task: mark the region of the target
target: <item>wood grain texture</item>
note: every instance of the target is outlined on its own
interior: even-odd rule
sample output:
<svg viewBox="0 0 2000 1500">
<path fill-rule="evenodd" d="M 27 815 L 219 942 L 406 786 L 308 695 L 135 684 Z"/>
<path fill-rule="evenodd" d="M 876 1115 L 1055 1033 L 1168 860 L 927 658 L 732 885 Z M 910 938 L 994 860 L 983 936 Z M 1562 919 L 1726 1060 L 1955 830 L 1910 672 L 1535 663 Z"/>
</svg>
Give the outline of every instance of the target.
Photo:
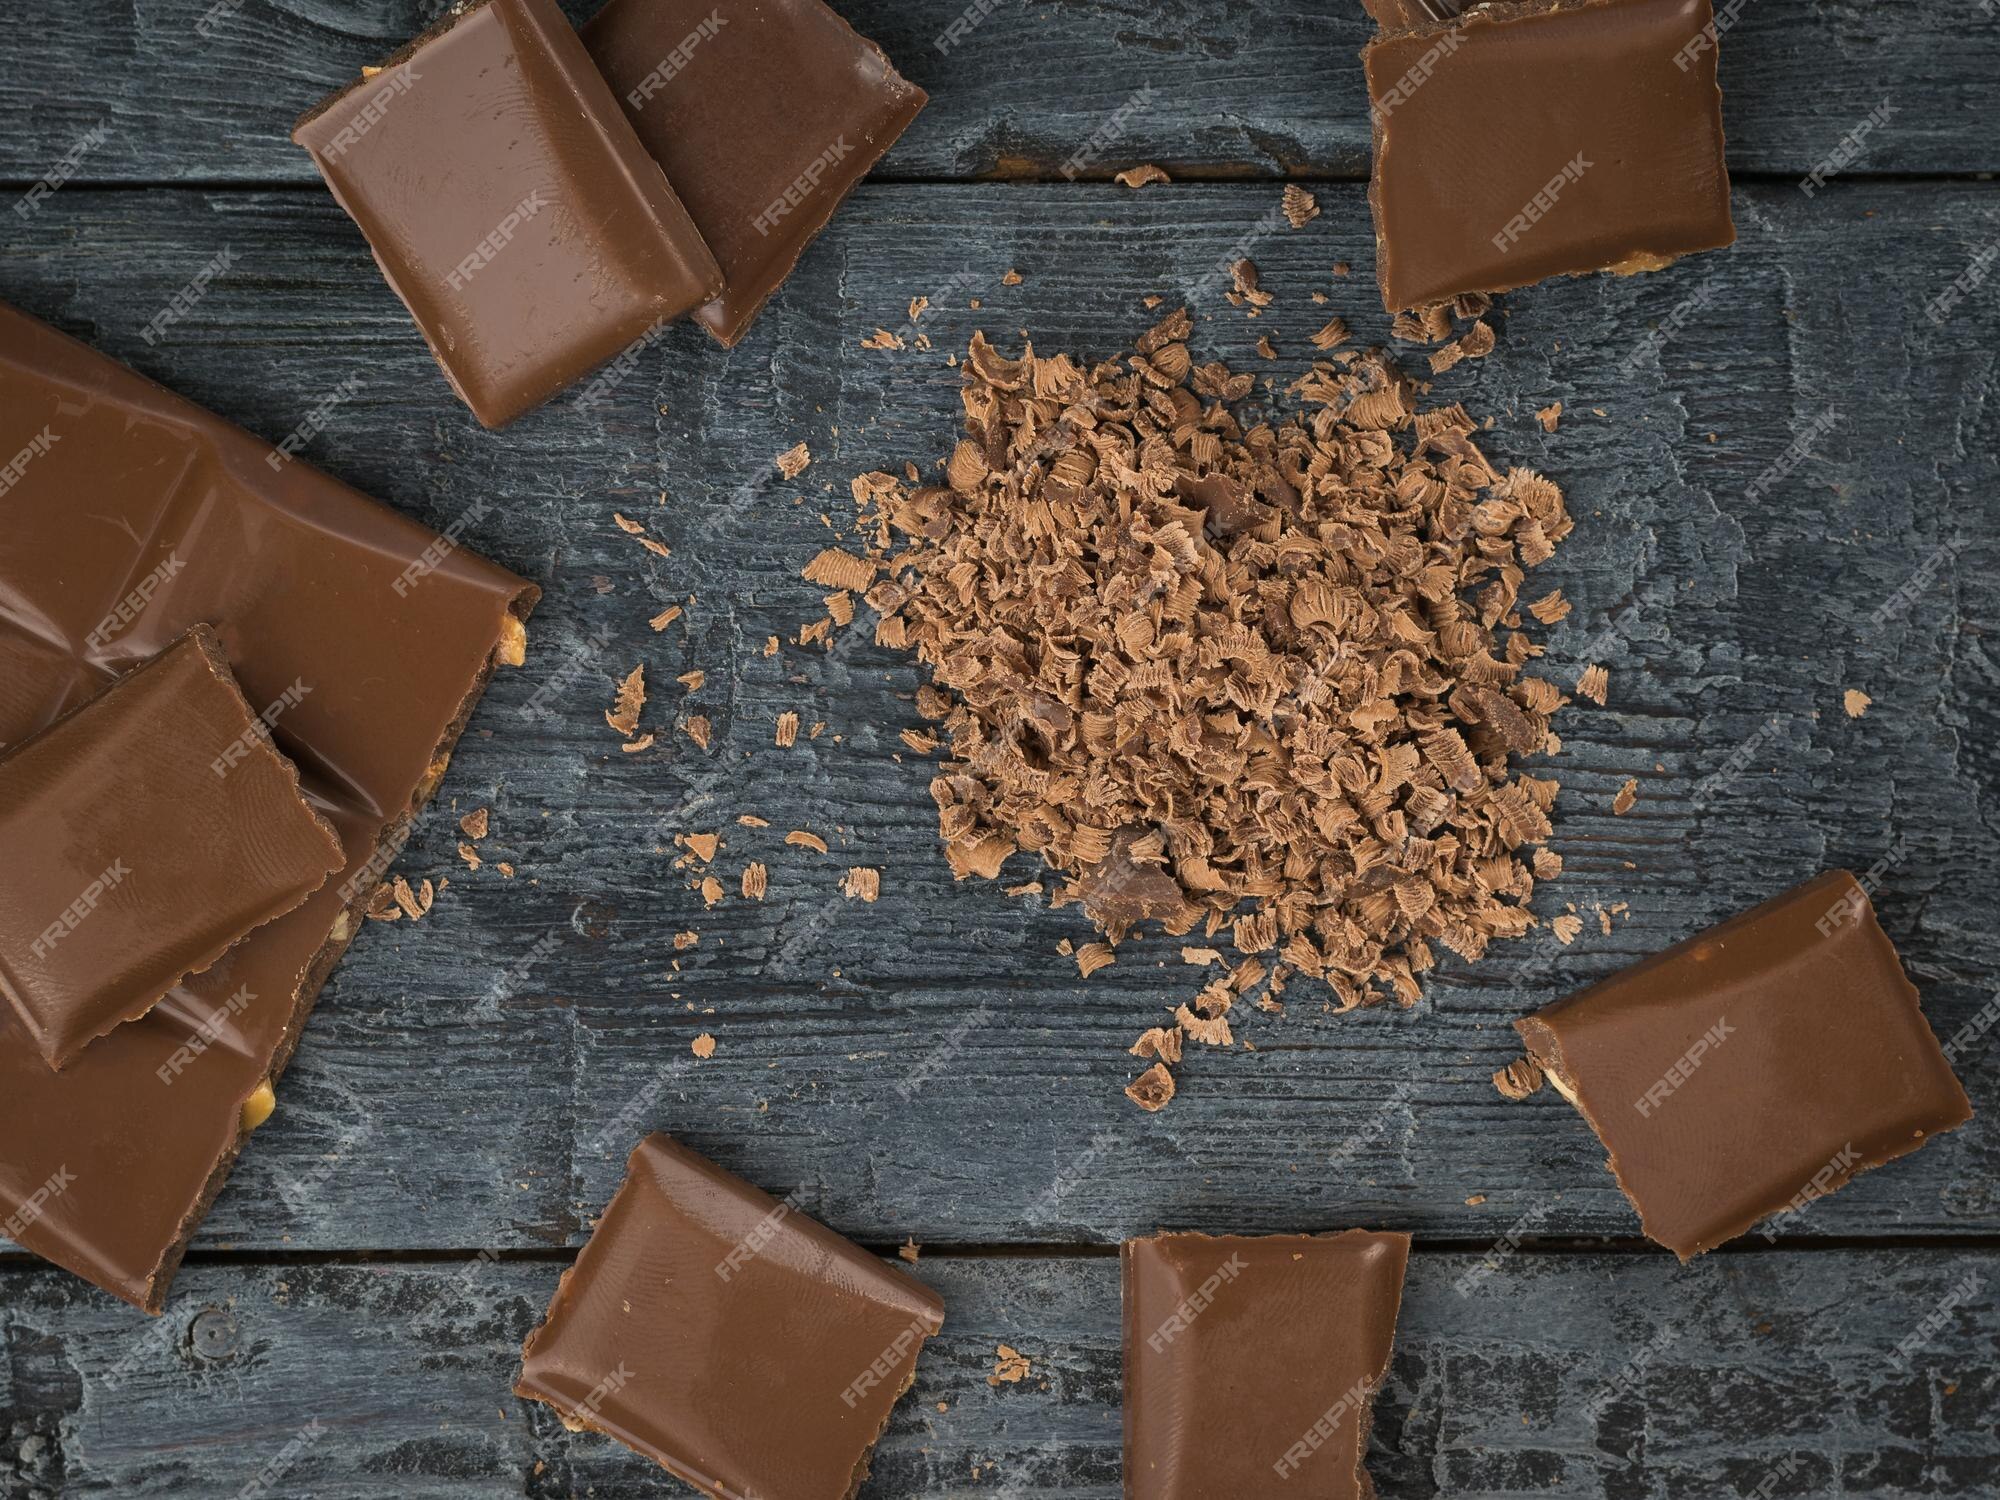
<svg viewBox="0 0 2000 1500">
<path fill-rule="evenodd" d="M 1665 1500 L 1669 1497 L 1987 1496 L 2000 1454 L 2000 1257 L 1991 1251 L 1899 1250 L 1718 1255 L 1679 1270 L 1667 1256 L 1413 1255 L 1390 1378 L 1377 1401 L 1368 1466 L 1385 1498 L 1572 1496 L 1574 1500 Z M 319 1500 L 447 1500 L 503 1494 L 605 1500 L 690 1494 L 655 1467 L 600 1436 L 567 1434 L 546 1409 L 511 1397 L 521 1338 L 538 1322 L 561 1267 L 549 1261 L 431 1265 L 191 1266 L 165 1319 L 150 1325 L 68 1277 L 43 1269 L 0 1274 L 0 1361 L 12 1427 L 0 1420 L 0 1485 L 10 1497 L 231 1495 L 309 1435 L 268 1494 Z M 925 1347 L 913 1391 L 897 1408 L 864 1495 L 942 1500 L 1111 1500 L 1120 1493 L 1120 1307 L 1116 1259 L 925 1257 L 915 1269 L 946 1301 L 945 1331 Z M 1032 1362 L 1020 1384 L 988 1383 L 1003 1341 Z"/>
<path fill-rule="evenodd" d="M 1105 1243 L 1164 1224 L 1259 1231 L 1361 1221 L 1484 1241 L 1534 1206 L 1546 1235 L 1634 1235 L 1637 1226 L 1582 1121 L 1550 1096 L 1510 1107 L 1486 1081 L 1514 1052 L 1510 1020 L 1834 862 L 1864 870 L 1897 847 L 1877 901 L 1943 1039 L 1961 1034 L 2000 986 L 1996 935 L 1996 422 L 1989 286 L 1935 327 L 1922 308 L 2000 228 L 1994 188 L 1848 185 L 1813 203 L 1774 189 L 1739 194 L 1743 244 L 1649 278 L 1571 280 L 1508 298 L 1498 353 L 1439 378 L 1432 394 L 1496 418 L 1488 452 L 1558 477 L 1581 524 L 1540 577 L 1578 606 L 1548 637 L 1550 670 L 1567 682 L 1591 660 L 1611 669 L 1610 707 L 1565 710 L 1556 842 L 1568 869 L 1536 896 L 1545 920 L 1572 903 L 1590 920 L 1572 948 L 1543 932 L 1479 965 L 1446 967 L 1419 1008 L 1331 1016 L 1302 984 L 1284 1017 L 1247 1017 L 1243 1049 L 1190 1057 L 1173 1107 L 1147 1118 L 1122 1098 L 1131 1038 L 1200 986 L 1171 943 L 1146 939 L 1086 984 L 1056 944 L 1087 935 L 1079 916 L 951 879 L 937 850 L 926 763 L 900 746 L 919 669 L 854 631 L 832 651 L 761 648 L 821 614 L 819 591 L 799 578 L 858 470 L 942 457 L 957 426 L 956 374 L 944 359 L 972 330 L 1109 355 L 1151 320 L 1140 293 L 1184 293 L 1270 212 L 1272 188 L 870 187 L 836 223 L 750 339 L 726 353 L 677 328 L 594 413 L 562 403 L 495 437 L 456 404 L 349 225 L 329 204 L 292 195 L 66 192 L 0 253 L 0 293 L 274 438 L 351 373 L 365 382 L 310 451 L 338 475 L 441 527 L 490 502 L 466 542 L 545 585 L 526 670 L 497 680 L 400 869 L 450 882 L 422 924 L 373 925 L 333 977 L 279 1101 L 196 1243 L 276 1250 L 499 1249 L 576 1244 L 641 1129 L 663 1127 L 776 1191 L 808 1184 L 811 1204 L 869 1243 Z M 1196 347 L 1257 369 L 1256 336 L 1275 338 L 1279 383 L 1304 369 L 1307 333 L 1337 311 L 1379 341 L 1359 189 L 1339 188 L 1315 224 L 1253 241 L 1276 305 L 1253 321 L 1206 287 Z M 1813 1207 L 1787 1234 L 1892 1236 L 2000 1233 L 2000 1148 L 1982 1119 Z M 157 347 L 137 334 L 164 297 L 225 244 L 240 261 Z M 654 748 L 627 756 L 603 721 L 616 679 L 647 664 Z M 671 841 L 685 831 L 719 831 L 725 901 L 706 911 Z M 928 352 L 859 348 L 920 290 L 938 294 Z M 1802 425 L 1830 407 L 1837 423 L 1763 499 L 1744 498 Z M 1998 1106 L 1995 1031 L 1958 1060 L 1976 1108 Z M 456 812 L 493 809 L 479 873 L 458 864 Z M 849 864 L 883 869 L 883 899 L 866 907 L 838 895 Z M 783 710 L 827 727 L 786 751 L 771 742 Z M 658 559 L 612 523 L 614 509 L 644 522 L 674 553 Z M 1709 307 L 1661 344 L 1647 335 L 1705 287 Z M 802 439 L 816 458 L 789 484 L 770 460 Z M 749 859 L 772 871 L 767 901 L 735 895 Z M 707 753 L 675 730 L 694 711 L 714 722 Z M 781 842 L 796 827 L 828 838 L 826 857 Z M 1553 436 L 1531 414 L 1560 397 L 1568 413 Z M 1608 804 L 1628 775 L 1642 795 L 1622 818 Z M 688 614 L 658 635 L 645 622 L 677 600 Z M 1849 686 L 1876 700 L 1861 720 L 1840 710 Z M 1594 912 L 1627 902 L 1606 937 Z"/>
<path fill-rule="evenodd" d="M 1090 170 L 1097 177 L 1151 159 L 1180 175 L 1366 177 L 1371 143 L 1358 53 L 1373 31 L 1359 0 L 933 0 L 849 0 L 837 7 L 933 99 L 878 176 L 935 179 L 1054 176 L 1128 100 L 1150 89 Z M 435 0 L 77 0 L 54 21 L 40 6 L 0 8 L 0 183 L 34 182 L 99 123 L 111 133 L 83 162 L 84 182 L 314 182 L 310 160 L 288 140 L 294 118 L 418 32 L 445 7 Z M 1981 123 L 2000 111 L 2000 27 L 1977 6 L 1942 7 L 1901 0 L 1758 0 L 1745 8 L 1720 49 L 1731 168 L 1796 179 L 1822 161 L 1886 99 L 1893 114 L 1863 139 L 1849 174 L 1970 172 L 2000 169 L 2000 145 Z M 572 19 L 586 20 L 597 0 L 564 0 Z M 965 33 L 949 29 L 968 14 L 984 18 Z"/>
</svg>

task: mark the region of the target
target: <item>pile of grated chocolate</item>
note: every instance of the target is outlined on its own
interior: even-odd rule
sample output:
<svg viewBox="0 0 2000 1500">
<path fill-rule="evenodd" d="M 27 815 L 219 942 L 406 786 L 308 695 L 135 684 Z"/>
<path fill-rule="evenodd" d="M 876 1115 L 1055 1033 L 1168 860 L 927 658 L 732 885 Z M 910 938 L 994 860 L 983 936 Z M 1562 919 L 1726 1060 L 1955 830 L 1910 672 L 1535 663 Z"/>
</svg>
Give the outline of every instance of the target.
<svg viewBox="0 0 2000 1500">
<path fill-rule="evenodd" d="M 806 576 L 866 594 L 881 643 L 916 651 L 933 673 L 917 705 L 942 727 L 946 756 L 931 786 L 953 872 L 995 878 L 1009 854 L 1030 850 L 1066 880 L 1053 899 L 1080 901 L 1108 939 L 1077 950 L 1087 974 L 1139 923 L 1219 942 L 1183 952 L 1224 972 L 1133 1050 L 1158 1061 L 1128 1092 L 1148 1109 L 1165 1105 L 1184 1041 L 1230 1045 L 1230 1007 L 1254 991 L 1268 1010 L 1294 973 L 1325 982 L 1342 1010 L 1390 998 L 1413 1004 L 1439 944 L 1469 960 L 1535 925 L 1526 901 L 1561 860 L 1545 847 L 1558 783 L 1516 772 L 1510 759 L 1558 748 L 1549 720 L 1567 698 L 1527 668 L 1540 650 L 1520 628 L 1524 570 L 1547 559 L 1572 526 L 1557 486 L 1528 469 L 1495 470 L 1473 441 L 1477 426 L 1460 405 L 1415 412 L 1408 383 L 1379 355 L 1333 354 L 1291 389 L 1315 410 L 1279 425 L 1241 426 L 1231 407 L 1251 394 L 1253 377 L 1191 361 L 1184 309 L 1145 333 L 1132 356 L 1086 370 L 1066 356 L 1005 358 L 975 333 L 963 370 L 966 432 L 936 485 L 873 472 L 853 482 L 870 554 L 823 552 Z M 1554 591 L 1526 608 L 1546 622 L 1568 611 Z M 931 750 L 938 737 L 911 730 L 905 742 Z"/>
</svg>

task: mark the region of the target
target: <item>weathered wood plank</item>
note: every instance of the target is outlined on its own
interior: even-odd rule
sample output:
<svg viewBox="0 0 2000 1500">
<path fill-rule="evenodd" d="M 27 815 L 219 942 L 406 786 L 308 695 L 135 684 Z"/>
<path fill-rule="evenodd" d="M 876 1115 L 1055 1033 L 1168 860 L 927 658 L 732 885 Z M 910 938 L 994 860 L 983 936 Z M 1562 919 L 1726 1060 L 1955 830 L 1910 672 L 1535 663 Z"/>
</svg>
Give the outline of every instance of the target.
<svg viewBox="0 0 2000 1500">
<path fill-rule="evenodd" d="M 1377 1404 L 1369 1467 L 1385 1497 L 1560 1496 L 1583 1500 L 1742 1496 L 1987 1497 L 2000 1457 L 2000 1254 L 1901 1250 L 1712 1256 L 1681 1270 L 1665 1255 L 1486 1256 L 1418 1253 L 1411 1260 L 1392 1376 Z M 601 1437 L 567 1434 L 546 1410 L 511 1397 L 520 1339 L 538 1321 L 561 1265 L 550 1260 L 449 1265 L 191 1266 L 158 1324 L 50 1270 L 0 1270 L 0 1376 L 11 1425 L 0 1425 L 0 1482 L 11 1496 L 232 1494 L 310 1434 L 269 1493 L 326 1500 L 455 1500 L 476 1495 L 666 1497 L 687 1494 L 659 1470 Z M 1029 1500 L 1030 1495 L 1110 1500 L 1120 1493 L 1120 1310 L 1116 1259 L 925 1257 L 915 1270 L 944 1296 L 948 1315 L 880 1449 L 865 1500 Z M 1028 1356 L 1032 1374 L 1019 1384 L 988 1384 L 999 1342 Z"/>
<path fill-rule="evenodd" d="M 1122 0 L 843 1 L 840 10 L 932 95 L 931 105 L 881 169 L 886 177 L 1055 176 L 1121 110 L 1123 134 L 1091 161 L 1097 176 L 1152 159 L 1179 173 L 1365 177 L 1371 147 L 1358 53 L 1373 29 L 1357 0 L 1242 0 L 1141 5 Z M 84 181 L 312 182 L 311 163 L 287 139 L 295 116 L 416 33 L 443 7 L 435 0 L 86 0 L 54 24 L 34 5 L 0 8 L 0 182 L 28 184 L 101 123 L 110 133 L 81 163 Z M 1885 100 L 1893 113 L 1863 138 L 1850 172 L 1986 172 L 2000 167 L 1994 133 L 1976 126 L 2000 110 L 2000 30 L 1979 11 L 1898 0 L 1758 0 L 1741 11 L 1720 52 L 1732 168 L 1796 179 L 1822 161 Z M 573 19 L 586 19 L 597 0 L 565 0 Z M 950 28 L 984 14 L 968 32 Z"/>
<path fill-rule="evenodd" d="M 445 783 L 446 804 L 495 810 L 481 872 L 463 870 L 445 806 L 425 822 L 402 867 L 451 882 L 426 922 L 371 929 L 338 971 L 264 1129 L 198 1241 L 274 1250 L 574 1244 L 640 1128 L 668 1128 L 774 1191 L 811 1183 L 814 1207 L 869 1242 L 1108 1242 L 1162 1223 L 1261 1230 L 1360 1221 L 1486 1239 L 1535 1207 L 1544 1233 L 1630 1236 L 1636 1227 L 1584 1125 L 1552 1099 L 1507 1107 L 1485 1081 L 1511 1054 L 1510 1019 L 1835 861 L 1864 869 L 1906 837 L 1878 900 L 1945 1038 L 1970 1024 L 2000 984 L 1993 916 L 2000 696 L 1994 285 L 1934 327 L 1923 309 L 2000 230 L 2000 190 L 1852 183 L 1810 202 L 1784 188 L 1739 193 L 1745 243 L 1650 278 L 1573 280 L 1508 298 L 1498 353 L 1438 378 L 1434 396 L 1498 418 L 1488 451 L 1557 476 L 1581 524 L 1545 573 L 1578 607 L 1550 636 L 1549 668 L 1567 681 L 1589 660 L 1611 668 L 1611 707 L 1566 710 L 1556 842 L 1569 869 L 1537 894 L 1541 914 L 1630 903 L 1612 930 L 1444 971 L 1419 1009 L 1331 1017 L 1300 987 L 1286 1016 L 1247 1019 L 1249 1050 L 1191 1058 L 1169 1111 L 1143 1118 L 1121 1097 L 1130 1039 L 1197 984 L 1156 938 L 1086 984 L 1054 949 L 1081 921 L 950 879 L 936 851 L 925 766 L 898 744 L 919 672 L 857 633 L 832 654 L 760 646 L 820 614 L 819 591 L 797 578 L 859 469 L 942 456 L 958 422 L 953 350 L 975 326 L 1085 353 L 1113 353 L 1150 319 L 1140 294 L 1182 295 L 1247 236 L 1277 304 L 1254 322 L 1206 287 L 1197 349 L 1256 369 L 1255 338 L 1273 336 L 1280 384 L 1304 369 L 1308 333 L 1337 311 L 1370 343 L 1384 336 L 1359 188 L 1327 189 L 1320 221 L 1254 238 L 1273 188 L 870 187 L 856 198 L 747 342 L 727 353 L 675 328 L 596 412 L 564 404 L 491 436 L 454 402 L 347 221 L 310 195 L 64 192 L 0 248 L 0 293 L 275 439 L 349 375 L 363 382 L 310 452 L 347 480 L 441 526 L 490 501 L 465 540 L 545 585 L 527 670 L 498 680 Z M 2000 1233 L 1999 1031 L 1960 1060 L 1981 1119 L 1803 1215 L 1800 1235 Z M 628 757 L 600 721 L 617 675 L 648 664 L 656 748 Z M 721 830 L 727 900 L 710 912 L 671 863 L 673 833 Z M 139 333 L 168 295 L 226 245 L 240 261 L 156 346 Z M 861 350 L 918 292 L 934 295 L 930 350 Z M 1827 406 L 1839 421 L 1761 500 L 1744 493 Z M 835 891 L 849 863 L 883 868 L 883 900 L 864 908 Z M 674 551 L 656 559 L 611 524 L 613 508 L 644 520 Z M 828 728 L 788 752 L 770 745 L 782 709 Z M 804 438 L 817 458 L 797 483 L 780 483 L 769 459 Z M 771 866 L 770 900 L 738 900 L 736 874 L 753 857 Z M 671 730 L 690 708 L 715 721 L 707 754 Z M 1664 341 L 1649 335 L 1705 287 L 1709 306 Z M 793 826 L 827 834 L 831 857 L 782 845 Z M 647 617 L 693 596 L 687 618 L 656 636 Z M 1623 819 L 1608 804 L 1628 774 L 1643 796 Z M 1553 436 L 1531 414 L 1558 397 L 1568 412 Z M 1858 721 L 1839 709 L 1848 686 L 1877 700 Z M 689 705 L 672 678 L 693 667 L 709 676 Z M 1956 556 L 1900 596 L 1952 537 Z M 720 1039 L 706 1063 L 688 1053 L 700 1030 Z M 674 969 L 677 930 L 703 934 Z"/>
</svg>

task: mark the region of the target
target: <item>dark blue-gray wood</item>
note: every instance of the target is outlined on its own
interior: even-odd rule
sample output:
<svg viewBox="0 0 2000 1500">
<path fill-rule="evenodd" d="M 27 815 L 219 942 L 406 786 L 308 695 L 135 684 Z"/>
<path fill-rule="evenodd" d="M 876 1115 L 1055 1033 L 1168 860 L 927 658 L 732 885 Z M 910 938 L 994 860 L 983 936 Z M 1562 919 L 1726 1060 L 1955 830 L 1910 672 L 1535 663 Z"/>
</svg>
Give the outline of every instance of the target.
<svg viewBox="0 0 2000 1500">
<path fill-rule="evenodd" d="M 424 922 L 372 926 L 337 972 L 158 1326 L 25 1256 L 0 1253 L 0 1493 L 233 1494 L 316 1416 L 327 1430 L 273 1493 L 293 1496 L 652 1495 L 674 1487 L 602 1440 L 570 1437 L 508 1396 L 516 1347 L 646 1128 L 663 1128 L 878 1249 L 916 1236 L 951 1312 L 865 1495 L 1115 1495 L 1118 1481 L 1116 1240 L 1156 1229 L 1408 1228 L 1419 1236 L 1397 1365 L 1370 1461 L 1385 1496 L 1991 1495 L 1995 1480 L 2000 1028 L 1974 1039 L 2000 988 L 2000 659 L 2000 412 L 1995 408 L 2000 188 L 1950 176 L 1993 168 L 1996 26 L 1978 10 L 1759 0 L 1723 46 L 1740 245 L 1648 277 L 1562 281 L 1503 299 L 1498 352 L 1436 378 L 1431 396 L 1495 418 L 1487 452 L 1561 481 L 1580 524 L 1531 588 L 1563 586 L 1577 611 L 1545 634 L 1553 676 L 1608 666 L 1611 704 L 1565 710 L 1556 842 L 1568 865 L 1535 908 L 1587 918 L 1572 947 L 1538 935 L 1436 976 L 1421 1007 L 1332 1016 L 1299 984 L 1284 1016 L 1241 1016 L 1242 1049 L 1190 1056 L 1173 1106 L 1145 1117 L 1123 1099 L 1128 1041 L 1201 983 L 1156 936 L 1086 983 L 1056 944 L 1087 935 L 1076 915 L 951 880 L 936 849 L 926 761 L 899 744 L 921 672 L 856 629 L 826 653 L 789 644 L 823 606 L 797 570 L 850 517 L 849 478 L 949 451 L 966 337 L 1112 356 L 1156 316 L 1139 299 L 1194 300 L 1197 352 L 1271 375 L 1274 413 L 1329 315 L 1385 340 L 1360 185 L 1322 183 L 1319 220 L 1274 228 L 1278 176 L 1365 173 L 1354 6 L 1003 4 L 957 48 L 931 45 L 958 9 L 869 0 L 849 10 L 936 98 L 736 351 L 675 328 L 594 411 L 564 401 L 495 436 L 455 402 L 355 232 L 284 137 L 293 113 L 416 28 L 436 5 L 248 0 L 198 38 L 206 0 L 0 13 L 0 178 L 10 202 L 101 119 L 109 133 L 38 211 L 0 214 L 0 294 L 274 440 L 349 376 L 361 379 L 309 456 L 392 505 L 464 537 L 546 587 L 526 669 L 497 680 L 400 869 L 449 882 Z M 1880 908 L 1981 1117 L 1807 1211 L 1774 1250 L 1756 1235 L 1684 1271 L 1643 1242 L 1586 1126 L 1557 1099 L 1503 1104 L 1486 1077 L 1513 1054 L 1511 1019 L 1825 866 L 1880 862 Z M 1112 110 L 1148 84 L 1158 91 L 1095 174 L 1146 158 L 1240 182 L 1159 187 L 943 181 L 990 173 L 1049 178 Z M 617 678 L 647 664 L 654 749 L 626 756 L 601 718 Z M 1844 177 L 1809 199 L 1794 181 L 1886 96 L 1897 106 Z M 1593 1424 L 1580 1411 L 1601 1381 L 1683 1315 L 1650 1378 Z M 1905 1375 L 1887 1357 L 1972 1269 L 1985 1278 Z M 673 836 L 718 831 L 726 900 L 705 911 Z M 1278 300 L 1255 320 L 1225 302 L 1215 268 L 1247 252 Z M 140 330 L 224 248 L 236 263 L 156 344 Z M 1451 1289 L 1479 1251 L 1517 1232 L 1531 1245 L 1463 1299 Z M 478 873 L 459 864 L 457 813 L 493 809 Z M 985 1384 L 998 1341 L 1036 1360 L 1022 1387 Z M 849 864 L 883 870 L 878 904 L 842 899 Z M 826 729 L 786 751 L 771 742 L 784 710 Z M 803 439 L 815 463 L 786 483 L 770 460 Z M 611 520 L 640 519 L 674 554 L 651 556 Z M 750 859 L 771 868 L 764 903 L 735 893 Z M 675 729 L 693 712 L 715 725 L 706 753 Z M 878 326 L 932 347 L 862 350 Z M 830 856 L 783 845 L 792 827 L 826 836 Z"/>
</svg>

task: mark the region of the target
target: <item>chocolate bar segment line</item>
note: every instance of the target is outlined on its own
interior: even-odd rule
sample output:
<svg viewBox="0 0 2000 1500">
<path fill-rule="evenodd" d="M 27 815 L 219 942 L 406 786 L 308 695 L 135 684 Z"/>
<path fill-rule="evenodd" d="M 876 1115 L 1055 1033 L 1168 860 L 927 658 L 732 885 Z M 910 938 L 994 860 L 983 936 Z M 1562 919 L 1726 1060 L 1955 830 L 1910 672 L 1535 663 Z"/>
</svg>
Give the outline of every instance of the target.
<svg viewBox="0 0 2000 1500">
<path fill-rule="evenodd" d="M 298 122 L 293 139 L 310 152 L 334 196 L 361 228 L 387 281 L 402 299 L 458 394 L 490 429 L 504 426 L 601 365 L 656 325 L 686 313 L 721 290 L 722 272 L 658 165 L 647 155 L 572 28 L 551 0 L 478 0 L 455 8 L 376 72 L 334 95 Z"/>
<path fill-rule="evenodd" d="M 627 111 L 640 139 L 674 184 L 724 271 L 722 294 L 695 312 L 696 319 L 726 348 L 737 343 L 851 190 L 863 179 L 925 106 L 928 95 L 900 76 L 883 52 L 820 0 L 762 0 L 718 9 L 708 0 L 610 0 L 583 29 L 584 42 Z"/>
<path fill-rule="evenodd" d="M 944 1305 L 932 1290 L 804 1216 L 793 1198 L 779 1202 L 663 1135 L 654 1133 L 634 1148 L 624 1181 L 572 1268 L 562 1274 L 543 1324 L 526 1339 L 516 1394 L 551 1406 L 567 1426 L 606 1433 L 708 1494 L 742 1500 L 843 1500 L 855 1492 L 893 1406 L 912 1382 L 920 1347 L 943 1326 Z"/>
<path fill-rule="evenodd" d="M 198 624 L 211 623 L 249 702 L 277 703 L 296 682 L 312 688 L 269 726 L 314 809 L 341 837 L 343 869 L 296 909 L 253 931 L 138 1020 L 117 1027 L 56 1074 L 9 1011 L 0 1022 L 0 1222 L 20 1245 L 149 1311 L 158 1312 L 186 1244 L 224 1181 L 247 1128 L 243 1104 L 260 1099 L 288 1062 L 313 999 L 350 939 L 408 824 L 440 783 L 450 752 L 496 665 L 522 661 L 533 586 L 301 462 L 272 469 L 268 444 L 14 309 L 0 303 L 0 448 L 15 452 L 44 430 L 55 440 L 14 481 L 0 538 L 0 745 L 17 745 Z"/>
<path fill-rule="evenodd" d="M 1833 870 L 1515 1023 L 1532 1060 L 1590 1124 L 1610 1155 L 1608 1164 L 1651 1238 L 1688 1260 L 1764 1222 L 1767 1237 L 1797 1226 L 1797 1215 L 1862 1172 L 1887 1163 L 1968 1120 L 1972 1112 L 1864 889 L 1847 870 Z"/>
<path fill-rule="evenodd" d="M 1715 49 L 1691 47 L 1713 22 L 1710 0 L 1522 0 L 1478 7 L 1448 22 L 1383 33 L 1363 50 L 1374 129 L 1374 167 L 1369 194 L 1376 227 L 1379 281 L 1385 307 L 1394 313 L 1466 294 L 1504 292 L 1560 274 L 1657 270 L 1683 255 L 1733 243 Z"/>
<path fill-rule="evenodd" d="M 0 760 L 0 989 L 52 1068 L 60 1068 L 113 1027 L 144 1015 L 188 974 L 207 969 L 242 935 L 296 907 L 345 862 L 338 836 L 301 797 L 296 771 L 265 737 L 263 720 L 243 698 L 213 632 L 197 629 Z"/>
</svg>

